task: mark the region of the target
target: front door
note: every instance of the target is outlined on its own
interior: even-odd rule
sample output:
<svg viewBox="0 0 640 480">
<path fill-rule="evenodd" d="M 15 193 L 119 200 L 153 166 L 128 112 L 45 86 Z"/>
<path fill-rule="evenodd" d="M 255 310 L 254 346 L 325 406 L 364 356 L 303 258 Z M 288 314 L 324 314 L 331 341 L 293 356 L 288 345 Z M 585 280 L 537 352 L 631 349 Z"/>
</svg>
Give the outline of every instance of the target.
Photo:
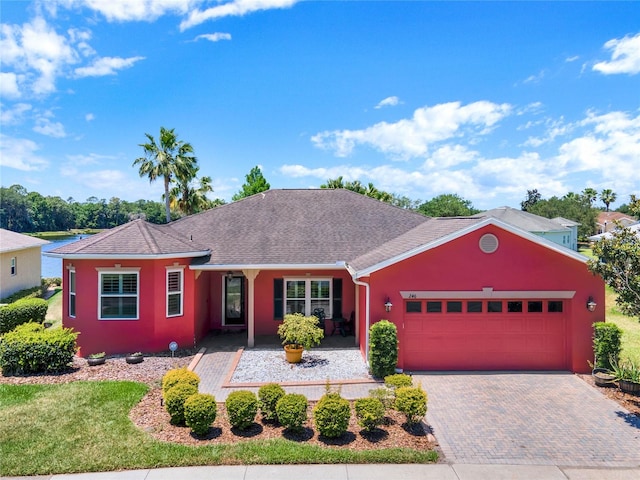
<svg viewBox="0 0 640 480">
<path fill-rule="evenodd" d="M 240 276 L 230 276 L 225 278 L 225 313 L 224 326 L 241 326 L 245 325 L 245 317 L 244 306 L 245 302 L 244 283 L 244 277 Z"/>
</svg>

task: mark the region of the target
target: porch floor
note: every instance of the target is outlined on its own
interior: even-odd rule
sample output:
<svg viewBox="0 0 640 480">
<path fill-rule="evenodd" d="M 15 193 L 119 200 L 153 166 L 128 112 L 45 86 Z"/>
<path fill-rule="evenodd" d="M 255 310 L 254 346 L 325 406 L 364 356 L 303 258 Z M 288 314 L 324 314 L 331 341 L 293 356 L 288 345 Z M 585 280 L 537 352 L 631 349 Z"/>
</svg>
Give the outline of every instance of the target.
<svg viewBox="0 0 640 480">
<path fill-rule="evenodd" d="M 247 331 L 241 332 L 211 332 L 198 343 L 198 347 L 205 347 L 210 351 L 235 351 L 241 347 L 247 348 Z M 344 337 L 338 334 L 334 335 L 326 335 L 323 339 L 319 347 L 314 347 L 314 349 L 342 349 L 357 348 L 356 337 L 352 335 Z M 282 343 L 278 335 L 264 335 L 255 337 L 255 349 L 281 347 Z"/>
</svg>

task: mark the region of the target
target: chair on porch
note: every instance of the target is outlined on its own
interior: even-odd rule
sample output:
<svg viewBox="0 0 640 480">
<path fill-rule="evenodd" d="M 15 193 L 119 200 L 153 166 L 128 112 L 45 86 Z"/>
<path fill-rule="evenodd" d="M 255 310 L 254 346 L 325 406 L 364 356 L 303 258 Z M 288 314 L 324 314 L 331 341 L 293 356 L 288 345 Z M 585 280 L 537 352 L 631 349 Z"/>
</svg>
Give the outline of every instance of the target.
<svg viewBox="0 0 640 480">
<path fill-rule="evenodd" d="M 344 318 L 341 313 L 331 319 L 333 323 L 333 329 L 330 335 L 333 335 L 337 329 L 343 337 L 349 335 L 354 335 L 355 329 L 355 311 L 352 311 L 349 319 Z"/>
<path fill-rule="evenodd" d="M 325 323 L 326 315 L 324 311 L 324 308 L 315 308 L 313 311 L 312 315 L 316 317 L 318 319 L 319 325 L 323 330 L 324 332 L 325 327 Z"/>
</svg>

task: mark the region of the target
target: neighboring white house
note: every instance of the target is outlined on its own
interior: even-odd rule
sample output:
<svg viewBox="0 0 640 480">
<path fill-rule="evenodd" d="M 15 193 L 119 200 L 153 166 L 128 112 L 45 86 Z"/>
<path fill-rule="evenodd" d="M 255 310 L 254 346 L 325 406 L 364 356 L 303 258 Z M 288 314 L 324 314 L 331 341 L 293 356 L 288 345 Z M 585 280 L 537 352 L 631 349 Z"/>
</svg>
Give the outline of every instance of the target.
<svg viewBox="0 0 640 480">
<path fill-rule="evenodd" d="M 593 242 L 598 241 L 604 238 L 611 238 L 616 231 L 617 230 L 613 230 L 591 236 L 589 240 Z M 636 233 L 636 235 L 640 237 L 640 222 L 627 226 L 630 230 Z"/>
<path fill-rule="evenodd" d="M 41 246 L 50 242 L 0 228 L 0 299 L 5 298 L 21 290 L 41 285 Z"/>
<path fill-rule="evenodd" d="M 578 251 L 578 236 L 577 229 L 579 223 L 559 217 L 551 220 L 531 213 L 510 207 L 500 207 L 480 213 L 473 216 L 478 217 L 490 216 L 551 241 L 574 251 Z"/>
</svg>

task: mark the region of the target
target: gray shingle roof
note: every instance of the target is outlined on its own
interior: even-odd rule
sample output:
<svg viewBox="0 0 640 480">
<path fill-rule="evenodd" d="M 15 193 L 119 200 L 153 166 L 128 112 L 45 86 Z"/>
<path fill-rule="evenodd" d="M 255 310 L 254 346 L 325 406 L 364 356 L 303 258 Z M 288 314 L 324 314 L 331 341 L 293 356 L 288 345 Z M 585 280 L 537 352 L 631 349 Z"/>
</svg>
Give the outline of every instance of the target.
<svg viewBox="0 0 640 480">
<path fill-rule="evenodd" d="M 471 226 L 476 225 L 484 221 L 484 218 L 464 217 L 447 217 L 442 218 L 428 218 L 427 221 L 371 251 L 353 260 L 350 264 L 355 270 L 363 270 L 374 266 L 423 246 L 428 245 Z"/>
<path fill-rule="evenodd" d="M 212 252 L 207 264 L 232 265 L 333 264 L 337 261 L 348 261 L 368 252 L 427 221 L 423 215 L 387 204 L 344 189 L 309 189 L 305 190 L 271 190 L 173 222 L 171 226 L 185 235 L 193 235 L 194 240 L 208 245 Z"/>
<path fill-rule="evenodd" d="M 491 217 L 495 218 L 529 232 L 541 233 L 546 232 L 569 232 L 569 229 L 549 219 L 520 210 L 505 206 L 489 210 L 473 216 L 476 217 Z"/>
<path fill-rule="evenodd" d="M 0 229 L 0 252 L 5 253 L 29 248 L 38 247 L 48 243 L 48 241 L 4 229 Z"/>
<path fill-rule="evenodd" d="M 58 255 L 99 256 L 151 256 L 174 255 L 200 256 L 207 252 L 207 247 L 190 240 L 188 236 L 182 235 L 177 231 L 165 225 L 155 225 L 139 219 L 114 228 L 59 247 L 49 252 Z"/>
</svg>

